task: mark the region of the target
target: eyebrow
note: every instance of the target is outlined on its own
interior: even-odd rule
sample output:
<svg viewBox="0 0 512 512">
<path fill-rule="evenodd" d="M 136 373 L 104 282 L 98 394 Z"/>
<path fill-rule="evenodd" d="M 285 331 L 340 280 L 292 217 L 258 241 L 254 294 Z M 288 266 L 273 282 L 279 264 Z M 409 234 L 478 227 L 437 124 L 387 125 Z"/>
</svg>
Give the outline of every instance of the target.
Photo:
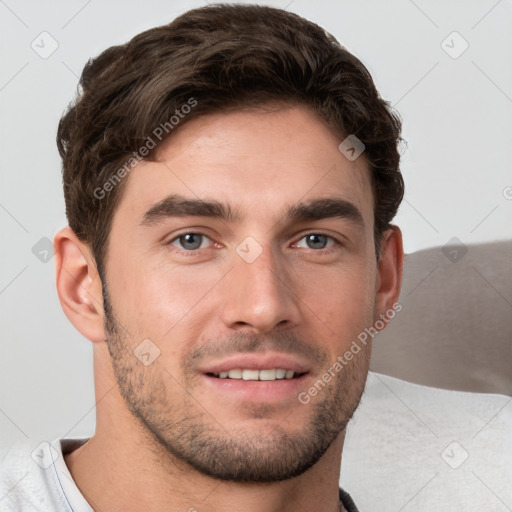
<svg viewBox="0 0 512 512">
<path fill-rule="evenodd" d="M 170 217 L 183 217 L 187 216 L 217 218 L 224 221 L 235 223 L 244 219 L 239 212 L 232 209 L 229 204 L 225 204 L 215 200 L 190 199 L 176 193 L 165 198 L 146 211 L 140 224 L 142 226 L 150 226 Z M 298 203 L 285 210 L 282 217 L 291 223 L 296 222 L 334 218 L 346 219 L 364 228 L 364 221 L 361 212 L 352 202 L 336 197 L 326 197 Z"/>
</svg>

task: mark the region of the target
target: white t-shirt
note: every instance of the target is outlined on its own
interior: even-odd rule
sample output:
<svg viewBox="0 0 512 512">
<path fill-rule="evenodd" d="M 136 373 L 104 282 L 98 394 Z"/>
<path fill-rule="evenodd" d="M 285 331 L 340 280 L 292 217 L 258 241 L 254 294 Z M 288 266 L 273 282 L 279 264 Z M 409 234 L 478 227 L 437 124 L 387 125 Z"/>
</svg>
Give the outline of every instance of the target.
<svg viewBox="0 0 512 512">
<path fill-rule="evenodd" d="M 89 439 L 82 439 L 56 439 L 52 443 L 42 442 L 35 449 L 27 443 L 19 443 L 11 447 L 0 463 L 0 512 L 94 512 L 76 485 L 68 469 L 63 456 L 76 449 Z"/>
</svg>

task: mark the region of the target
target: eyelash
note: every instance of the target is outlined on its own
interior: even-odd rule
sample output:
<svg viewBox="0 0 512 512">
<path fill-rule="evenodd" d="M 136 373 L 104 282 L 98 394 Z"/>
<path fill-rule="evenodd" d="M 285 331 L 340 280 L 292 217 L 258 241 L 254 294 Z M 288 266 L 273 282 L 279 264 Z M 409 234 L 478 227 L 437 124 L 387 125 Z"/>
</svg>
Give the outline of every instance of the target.
<svg viewBox="0 0 512 512">
<path fill-rule="evenodd" d="M 333 250 L 339 249 L 343 244 L 336 238 L 331 235 L 324 233 L 320 232 L 312 231 L 301 236 L 294 244 L 295 245 L 308 236 L 313 235 L 319 235 L 324 236 L 328 239 L 332 240 L 335 243 L 331 246 L 323 249 L 314 250 L 316 249 L 309 249 L 317 254 L 322 254 L 329 253 Z M 204 233 L 197 231 L 188 231 L 179 234 L 165 244 L 170 247 L 172 246 L 173 250 L 181 254 L 187 255 L 194 255 L 201 251 L 205 249 L 181 250 L 172 244 L 180 238 L 189 234 L 198 235 L 206 238 L 213 242 L 209 236 Z"/>
</svg>

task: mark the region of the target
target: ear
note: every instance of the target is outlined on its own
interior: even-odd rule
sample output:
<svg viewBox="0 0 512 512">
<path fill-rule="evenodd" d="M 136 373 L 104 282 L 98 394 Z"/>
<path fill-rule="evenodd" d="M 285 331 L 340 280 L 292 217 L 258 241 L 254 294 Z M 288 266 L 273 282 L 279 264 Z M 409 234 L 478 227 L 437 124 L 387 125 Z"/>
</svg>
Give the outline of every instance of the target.
<svg viewBox="0 0 512 512">
<path fill-rule="evenodd" d="M 382 330 L 389 320 L 395 316 L 394 311 L 398 311 L 402 309 L 398 302 L 401 290 L 403 270 L 403 262 L 404 256 L 401 230 L 396 226 L 392 226 L 383 233 L 381 241 L 381 253 L 378 265 L 378 275 L 376 295 L 376 320 L 380 319 L 385 322 L 377 322 L 375 327 L 378 331 L 378 325 L 384 323 Z"/>
<path fill-rule="evenodd" d="M 75 233 L 70 227 L 66 227 L 57 233 L 54 238 L 55 263 L 56 271 L 56 285 L 59 298 L 62 308 L 67 317 L 80 333 L 93 342 L 106 341 L 103 323 L 102 283 L 98 273 L 95 261 L 88 245 L 79 240 Z"/>
</svg>

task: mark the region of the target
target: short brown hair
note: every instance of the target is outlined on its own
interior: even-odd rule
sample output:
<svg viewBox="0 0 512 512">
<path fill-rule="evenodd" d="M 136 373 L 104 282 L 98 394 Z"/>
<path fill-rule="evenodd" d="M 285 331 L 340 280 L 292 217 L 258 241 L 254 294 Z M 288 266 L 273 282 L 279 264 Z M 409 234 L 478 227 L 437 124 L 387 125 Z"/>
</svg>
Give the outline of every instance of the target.
<svg viewBox="0 0 512 512">
<path fill-rule="evenodd" d="M 403 197 L 404 187 L 399 165 L 400 120 L 389 104 L 381 98 L 366 67 L 332 36 L 317 25 L 293 13 L 266 6 L 252 5 L 216 4 L 188 11 L 169 24 L 143 32 L 125 44 L 108 48 L 84 67 L 79 84 L 81 90 L 58 124 L 57 144 L 63 163 L 63 184 L 68 223 L 79 238 L 90 245 L 101 275 L 105 262 L 112 219 L 126 180 L 104 187 L 107 182 L 126 176 L 126 161 L 144 146 L 158 127 L 166 127 L 166 137 L 194 118 L 208 114 L 278 103 L 296 103 L 311 108 L 342 138 L 352 134 L 365 144 L 364 157 L 369 165 L 373 182 L 376 254 L 378 259 L 381 236 L 394 216 Z M 195 103 L 175 126 L 169 120 L 192 99 Z M 152 148 L 143 159 L 155 160 L 157 150 Z"/>
</svg>

